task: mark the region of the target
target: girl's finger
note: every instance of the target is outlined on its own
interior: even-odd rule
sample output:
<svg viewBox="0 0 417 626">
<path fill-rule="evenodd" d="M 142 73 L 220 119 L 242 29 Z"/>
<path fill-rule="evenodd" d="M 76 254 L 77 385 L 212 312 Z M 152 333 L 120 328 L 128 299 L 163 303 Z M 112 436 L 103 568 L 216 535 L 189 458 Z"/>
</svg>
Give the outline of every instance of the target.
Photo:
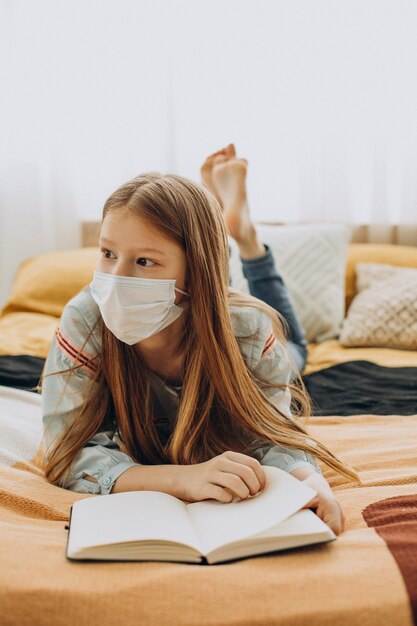
<svg viewBox="0 0 417 626">
<path fill-rule="evenodd" d="M 233 494 L 237 496 L 241 499 L 246 499 L 250 494 L 250 490 L 241 477 L 235 474 L 219 471 L 211 481 L 213 483 L 221 487 L 224 487 L 230 490 Z"/>
<path fill-rule="evenodd" d="M 234 499 L 234 494 L 228 490 L 214 484 L 210 484 L 207 491 L 208 495 L 205 499 L 213 499 L 217 500 L 221 502 L 228 503 L 232 502 Z"/>
<path fill-rule="evenodd" d="M 250 495 L 256 495 L 261 489 L 261 484 L 259 479 L 253 468 L 248 465 L 237 462 L 227 458 L 222 459 L 222 464 L 220 471 L 238 475 L 246 484 L 250 491 Z"/>
<path fill-rule="evenodd" d="M 221 455 L 221 457 L 229 459 L 243 465 L 250 467 L 256 475 L 257 478 L 260 484 L 260 488 L 264 489 L 266 482 L 266 476 L 264 470 L 262 466 L 258 460 L 245 454 L 232 451 L 227 451 Z"/>
<path fill-rule="evenodd" d="M 341 518 L 340 517 L 337 513 L 325 513 L 323 517 L 323 521 L 331 528 L 336 535 L 340 534 L 342 530 Z"/>
<path fill-rule="evenodd" d="M 319 500 L 320 501 L 318 496 L 315 496 L 312 500 L 302 507 L 303 509 L 314 508 L 319 504 Z"/>
</svg>

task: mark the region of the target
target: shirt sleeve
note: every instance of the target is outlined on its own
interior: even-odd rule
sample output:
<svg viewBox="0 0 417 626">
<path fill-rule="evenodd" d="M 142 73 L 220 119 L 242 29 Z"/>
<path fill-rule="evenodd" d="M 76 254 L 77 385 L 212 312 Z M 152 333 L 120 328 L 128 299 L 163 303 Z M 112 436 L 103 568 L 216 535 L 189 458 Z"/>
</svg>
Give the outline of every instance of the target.
<svg viewBox="0 0 417 626">
<path fill-rule="evenodd" d="M 258 343 L 254 346 L 251 370 L 254 375 L 262 379 L 267 383 L 278 383 L 285 386 L 281 388 L 273 387 L 258 383 L 264 393 L 275 406 L 291 418 L 291 393 L 288 385 L 291 375 L 291 362 L 286 348 L 274 335 L 271 321 L 266 318 L 266 314 L 258 334 Z M 312 467 L 318 474 L 322 473 L 313 456 L 301 450 L 267 442 L 263 442 L 259 439 L 260 446 L 254 451 L 253 455 L 261 464 L 274 466 L 286 471 L 291 472 L 299 467 L 306 466 Z M 307 439 L 308 443 L 315 445 L 315 441 Z"/>
<path fill-rule="evenodd" d="M 49 450 L 57 438 L 61 437 L 70 426 L 79 413 L 91 389 L 91 385 L 96 384 L 93 379 L 96 367 L 95 356 L 99 348 L 97 339 L 82 313 L 74 305 L 68 304 L 57 328 L 46 360 L 42 388 L 42 405 L 45 453 L 46 460 Z M 82 493 L 100 494 L 104 495 L 110 492 L 117 478 L 125 471 L 137 463 L 119 449 L 118 440 L 114 429 L 96 433 L 85 445 L 75 457 L 69 471 L 59 486 Z M 59 373 L 75 366 L 80 366 L 71 372 Z M 97 482 L 86 479 L 86 475 L 94 477 Z"/>
</svg>

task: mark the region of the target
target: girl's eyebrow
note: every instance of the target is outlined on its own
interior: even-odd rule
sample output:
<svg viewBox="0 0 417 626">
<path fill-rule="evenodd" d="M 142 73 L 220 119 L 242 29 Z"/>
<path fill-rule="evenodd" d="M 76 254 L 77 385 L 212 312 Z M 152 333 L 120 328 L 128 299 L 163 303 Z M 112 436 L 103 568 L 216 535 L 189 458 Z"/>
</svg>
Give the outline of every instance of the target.
<svg viewBox="0 0 417 626">
<path fill-rule="evenodd" d="M 151 252 L 166 255 L 166 253 L 161 250 L 154 248 L 138 248 L 137 251 L 140 252 Z M 114 245 L 114 242 L 113 242 L 108 239 L 100 237 L 100 242 L 106 243 L 109 245 Z"/>
</svg>

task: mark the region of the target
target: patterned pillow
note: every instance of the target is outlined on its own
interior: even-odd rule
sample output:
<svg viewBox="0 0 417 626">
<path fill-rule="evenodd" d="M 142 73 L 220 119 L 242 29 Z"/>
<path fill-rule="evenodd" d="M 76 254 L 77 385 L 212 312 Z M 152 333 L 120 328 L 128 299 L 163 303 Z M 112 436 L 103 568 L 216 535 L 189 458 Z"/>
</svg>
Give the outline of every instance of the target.
<svg viewBox="0 0 417 626">
<path fill-rule="evenodd" d="M 380 264 L 366 264 L 360 263 L 356 265 L 357 279 L 357 295 L 353 300 L 343 325 L 340 341 L 343 346 L 370 346 L 413 350 L 417 350 L 417 270 Z"/>
<path fill-rule="evenodd" d="M 344 317 L 345 305 L 344 295 L 345 285 L 345 271 L 348 245 L 351 233 L 351 228 L 343 224 L 315 224 L 274 226 L 276 225 L 256 225 L 259 239 L 271 248 L 277 267 L 288 289 L 296 311 L 305 330 L 308 342 L 319 342 L 338 337 Z M 238 247 L 235 241 L 229 238 L 231 250 L 230 263 L 231 286 L 249 294 L 248 285 L 242 271 Z"/>
</svg>

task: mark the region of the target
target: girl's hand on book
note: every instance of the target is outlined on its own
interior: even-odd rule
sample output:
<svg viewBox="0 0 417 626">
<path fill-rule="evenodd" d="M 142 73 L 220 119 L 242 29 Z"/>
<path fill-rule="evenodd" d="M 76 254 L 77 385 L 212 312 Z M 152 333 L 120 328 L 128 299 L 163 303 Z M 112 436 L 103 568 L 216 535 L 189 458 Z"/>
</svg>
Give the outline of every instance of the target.
<svg viewBox="0 0 417 626">
<path fill-rule="evenodd" d="M 261 464 L 255 459 L 247 455 L 232 451 L 227 451 L 207 461 L 199 464 L 182 466 L 181 485 L 179 485 L 180 498 L 188 502 L 193 502 L 212 499 L 227 503 L 231 502 L 237 498 L 242 500 L 258 494 L 265 486 L 266 480 L 265 474 Z"/>
<path fill-rule="evenodd" d="M 316 491 L 316 496 L 302 508 L 317 508 L 316 513 L 333 531 L 337 536 L 344 530 L 344 516 L 340 505 L 333 493 L 330 486 L 325 478 L 319 474 L 311 467 L 303 466 L 292 471 L 291 474 Z"/>
<path fill-rule="evenodd" d="M 333 531 L 337 536 L 343 531 L 345 519 L 341 506 L 335 497 L 331 494 L 319 492 L 304 508 L 316 508 L 316 513 Z"/>
</svg>

